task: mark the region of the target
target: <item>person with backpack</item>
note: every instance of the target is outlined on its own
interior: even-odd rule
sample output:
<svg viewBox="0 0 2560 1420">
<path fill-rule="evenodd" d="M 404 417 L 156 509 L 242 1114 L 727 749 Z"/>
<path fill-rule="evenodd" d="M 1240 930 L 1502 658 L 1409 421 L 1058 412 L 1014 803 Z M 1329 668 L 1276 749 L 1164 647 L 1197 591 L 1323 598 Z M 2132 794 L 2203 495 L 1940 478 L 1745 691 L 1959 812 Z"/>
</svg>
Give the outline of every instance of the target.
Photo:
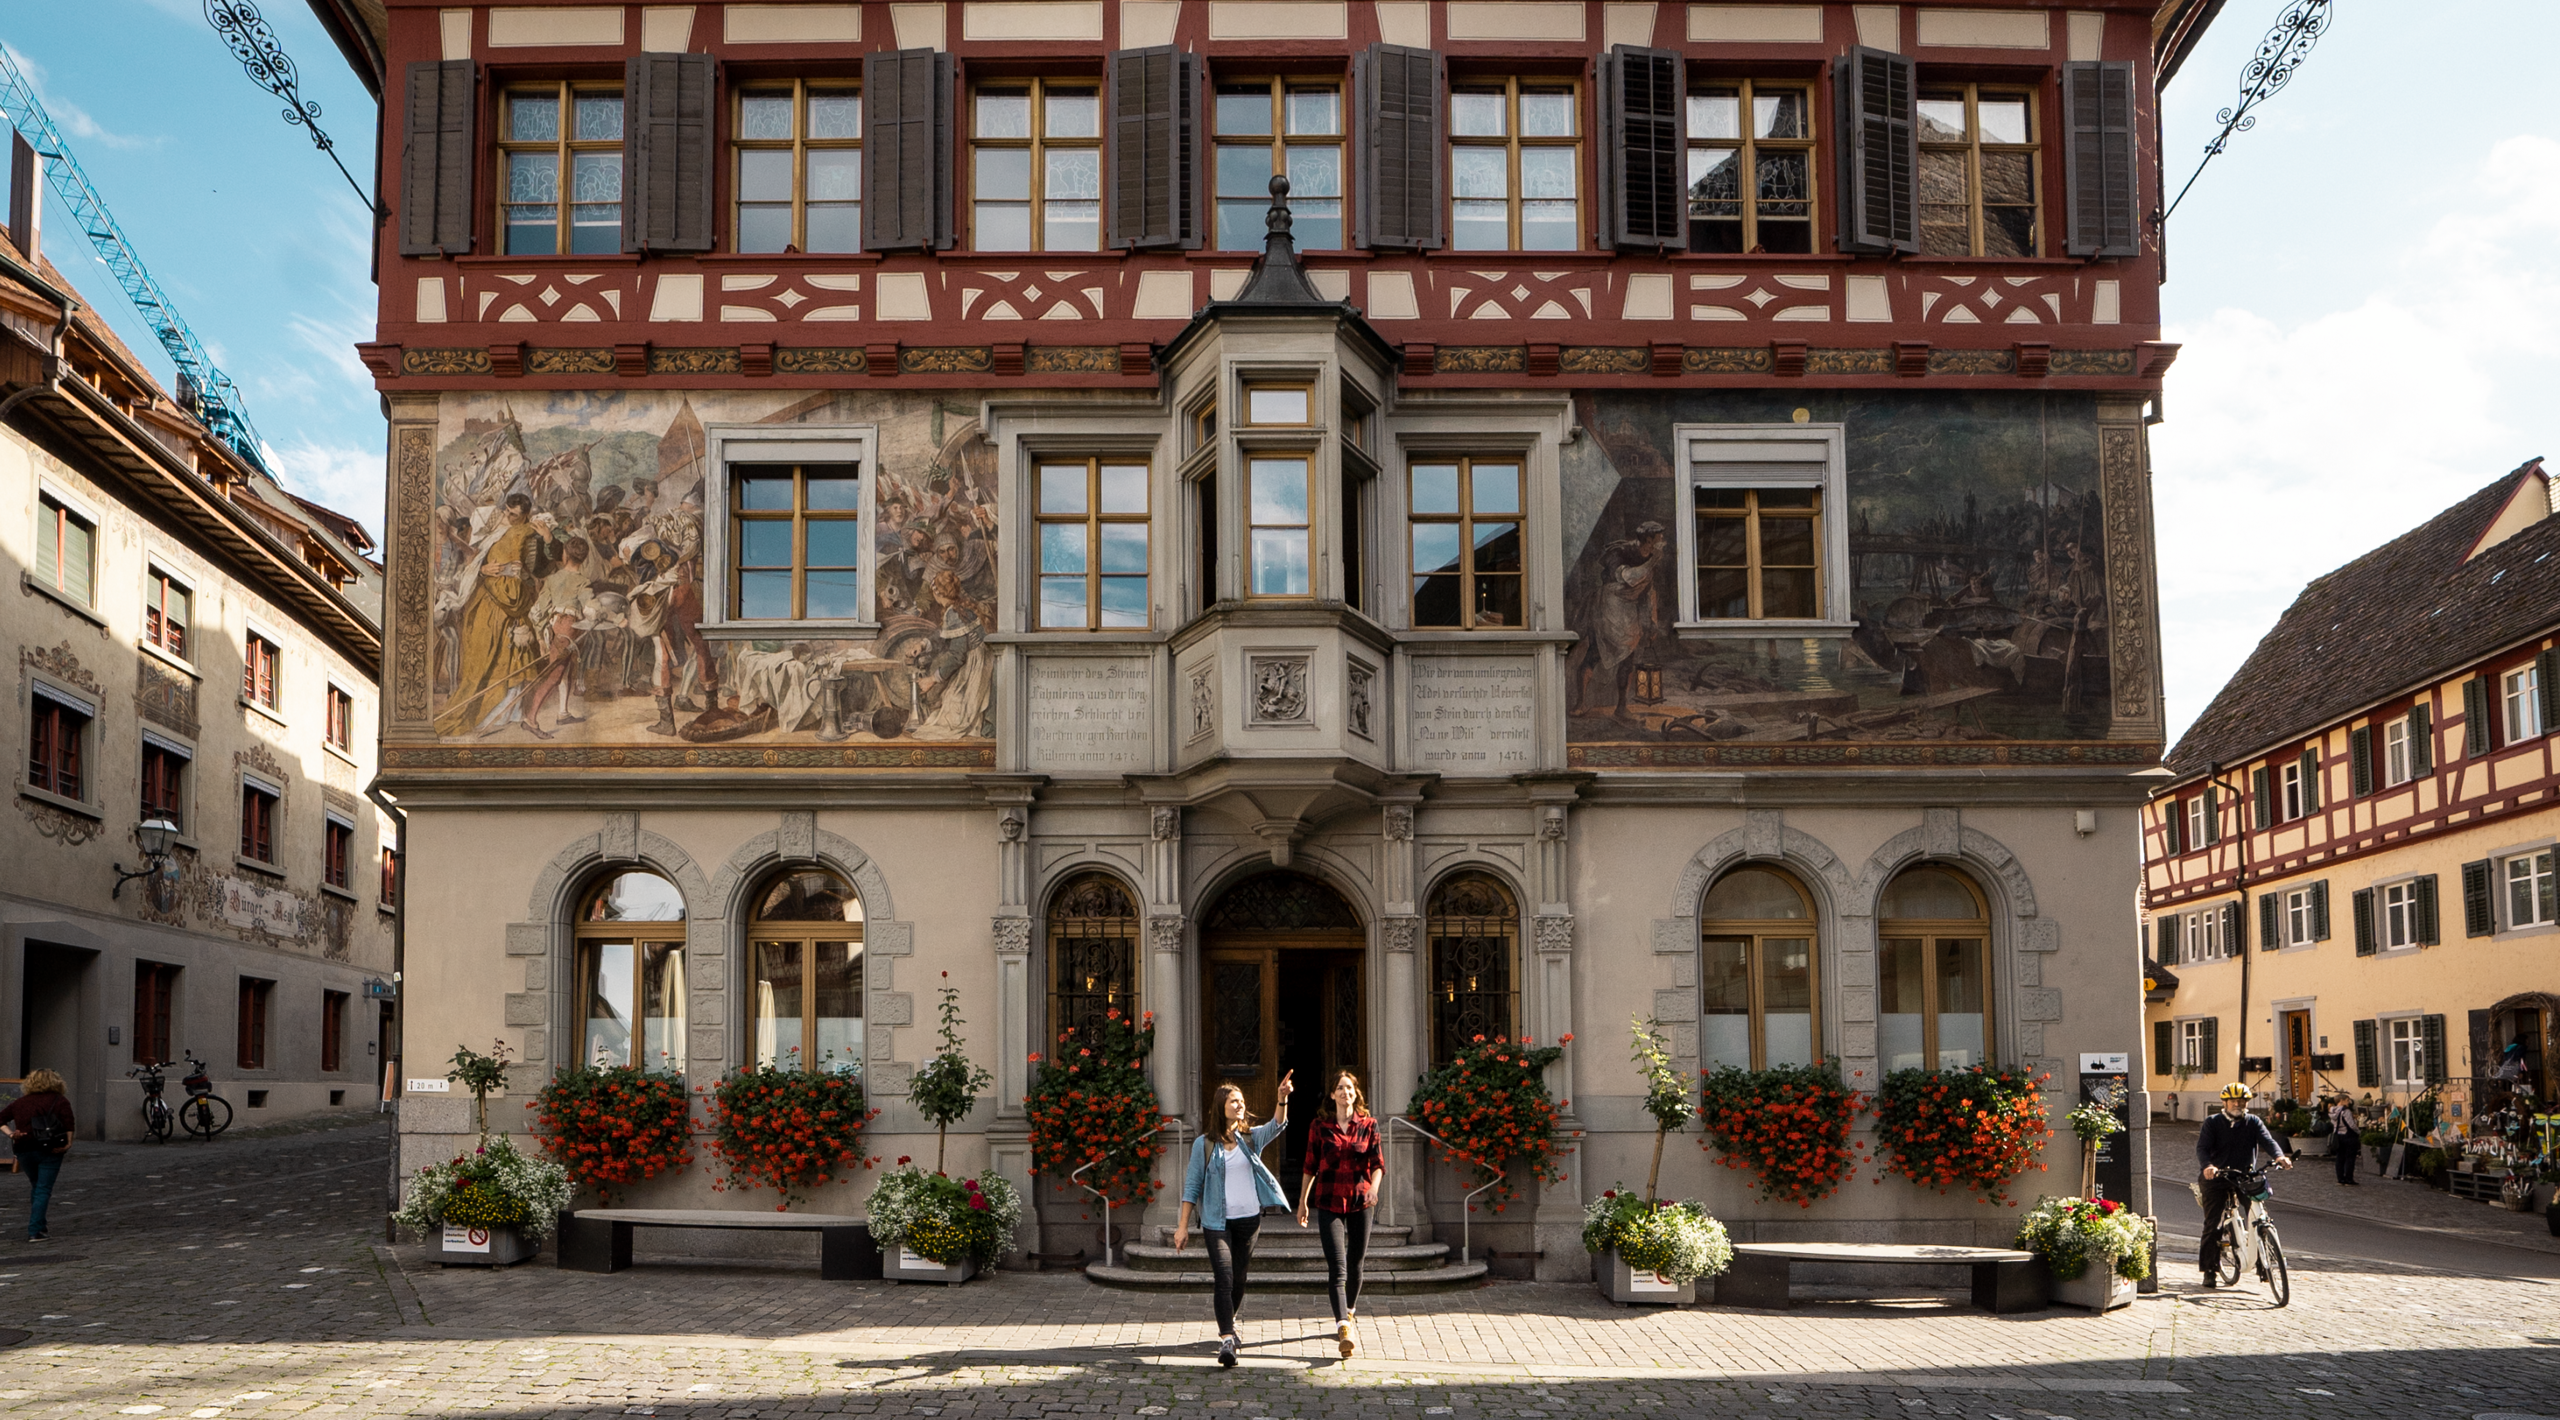
<svg viewBox="0 0 2560 1420">
<path fill-rule="evenodd" d="M 47 1236 L 47 1211 L 54 1183 L 73 1140 L 76 1123 L 63 1077 L 53 1070 L 39 1068 L 25 1078 L 22 1095 L 0 1111 L 0 1130 L 9 1136 L 18 1170 L 31 1176 L 32 1192 L 27 1241 L 41 1241 Z"/>
</svg>

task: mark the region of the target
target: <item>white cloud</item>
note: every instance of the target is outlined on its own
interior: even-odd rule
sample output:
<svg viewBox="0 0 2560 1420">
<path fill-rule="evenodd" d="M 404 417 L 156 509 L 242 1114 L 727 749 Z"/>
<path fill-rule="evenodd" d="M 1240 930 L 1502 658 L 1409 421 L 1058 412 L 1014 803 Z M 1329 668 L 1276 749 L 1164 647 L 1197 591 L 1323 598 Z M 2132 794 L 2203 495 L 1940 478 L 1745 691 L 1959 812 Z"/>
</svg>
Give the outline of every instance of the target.
<svg viewBox="0 0 2560 1420">
<path fill-rule="evenodd" d="M 24 75 L 46 113 L 51 116 L 57 128 L 69 139 L 115 149 L 157 149 L 163 140 L 156 136 L 145 137 L 120 134 L 107 129 L 83 109 L 46 89 L 44 68 L 13 47 L 8 47 L 9 57 Z"/>
<path fill-rule="evenodd" d="M 321 444 L 305 441 L 286 447 L 267 446 L 267 460 L 286 488 L 298 495 L 356 519 L 379 541 L 384 507 L 384 450 L 379 446 L 371 448 Z"/>
<path fill-rule="evenodd" d="M 2154 431 L 2153 454 L 2170 719 L 2175 737 L 2205 706 L 2305 583 L 2411 528 L 2545 449 L 2534 421 L 2560 374 L 2560 352 L 2545 337 L 2560 316 L 2560 280 L 2547 258 L 2560 239 L 2560 141 L 2514 136 L 2489 146 L 2445 214 L 2398 246 L 2376 250 L 2370 285 L 2348 304 L 2289 326 L 2231 307 L 2165 333 L 2184 347 L 2166 383 L 2166 422 Z M 2360 240 L 2388 235 L 2387 221 L 2359 225 Z"/>
</svg>

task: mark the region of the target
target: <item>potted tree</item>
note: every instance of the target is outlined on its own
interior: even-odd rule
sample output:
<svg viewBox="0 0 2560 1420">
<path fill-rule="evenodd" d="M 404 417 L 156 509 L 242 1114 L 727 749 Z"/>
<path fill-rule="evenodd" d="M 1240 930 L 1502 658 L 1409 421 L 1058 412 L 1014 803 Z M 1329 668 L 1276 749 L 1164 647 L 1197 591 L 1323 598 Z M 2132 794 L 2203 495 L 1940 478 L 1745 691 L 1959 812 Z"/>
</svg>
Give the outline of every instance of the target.
<svg viewBox="0 0 2560 1420">
<path fill-rule="evenodd" d="M 1667 1134 L 1684 1129 L 1692 1109 L 1686 1082 L 1672 1064 L 1669 1044 L 1656 1020 L 1632 1018 L 1633 1057 L 1646 1081 L 1645 1109 L 1657 1125 L 1647 1184 L 1641 1200 L 1613 1188 L 1587 1206 L 1584 1243 L 1595 1255 L 1598 1286 L 1605 1297 L 1622 1305 L 1637 1303 L 1685 1305 L 1694 1301 L 1696 1279 L 1721 1274 L 1732 1256 L 1724 1228 L 1698 1203 L 1657 1201 L 1659 1168 Z"/>
<path fill-rule="evenodd" d="M 2148 1273 L 2154 1224 L 2112 1199 L 2044 1198 L 2025 1216 L 2013 1245 L 2032 1252 L 2042 1259 L 2053 1279 L 2052 1296 L 2056 1302 L 2102 1312 L 2132 1303 L 2137 1282 Z"/>
<path fill-rule="evenodd" d="M 909 1100 L 937 1132 L 936 1167 L 929 1176 L 903 1156 L 874 1190 L 867 1209 L 873 1241 L 882 1249 L 883 1275 L 894 1280 L 963 1283 L 1010 1248 L 1020 1209 L 1015 1191 L 994 1174 L 954 1182 L 945 1171 L 948 1127 L 966 1118 L 994 1076 L 967 1056 L 961 1036 L 956 987 L 941 988 L 939 1052 L 914 1073 Z"/>
<path fill-rule="evenodd" d="M 500 1039 L 488 1054 L 458 1047 L 447 1077 L 473 1091 L 479 1140 L 474 1150 L 446 1162 L 427 1165 L 412 1176 L 394 1222 L 424 1231 L 435 1241 L 434 1259 L 443 1265 L 504 1266 L 533 1256 L 572 1194 L 566 1172 L 558 1165 L 521 1154 L 503 1133 L 492 1140 L 487 1130 L 486 1096 L 504 1085 L 507 1048 Z"/>
</svg>

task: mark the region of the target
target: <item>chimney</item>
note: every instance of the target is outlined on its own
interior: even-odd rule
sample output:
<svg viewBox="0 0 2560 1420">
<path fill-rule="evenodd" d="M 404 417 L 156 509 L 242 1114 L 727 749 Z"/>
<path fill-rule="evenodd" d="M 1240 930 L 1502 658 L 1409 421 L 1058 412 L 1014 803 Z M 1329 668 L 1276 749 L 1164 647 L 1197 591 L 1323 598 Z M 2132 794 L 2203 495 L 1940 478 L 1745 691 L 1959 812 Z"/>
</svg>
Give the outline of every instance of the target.
<svg viewBox="0 0 2560 1420">
<path fill-rule="evenodd" d="M 43 194 L 43 161 L 21 134 L 12 132 L 9 178 L 9 230 L 11 238 L 29 265 L 41 261 L 40 240 Z"/>
</svg>

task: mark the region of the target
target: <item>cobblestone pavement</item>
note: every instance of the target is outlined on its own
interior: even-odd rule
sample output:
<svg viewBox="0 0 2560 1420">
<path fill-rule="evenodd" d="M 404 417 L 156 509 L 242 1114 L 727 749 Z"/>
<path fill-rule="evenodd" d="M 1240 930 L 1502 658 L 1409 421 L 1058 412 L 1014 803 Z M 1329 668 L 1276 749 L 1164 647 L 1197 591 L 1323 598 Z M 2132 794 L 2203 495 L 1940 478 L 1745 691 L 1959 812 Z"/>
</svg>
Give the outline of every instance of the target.
<svg viewBox="0 0 2560 1420">
<path fill-rule="evenodd" d="M 383 1131 L 377 1126 L 155 1151 L 83 1148 L 66 1174 L 51 1241 L 0 1251 L 0 1325 L 32 1333 L 0 1356 L 0 1416 L 44 1416 L 679 1416 L 723 1420 L 839 1414 L 987 1420 L 1058 1415 L 1492 1420 L 1604 1416 L 1963 1416 L 1983 1420 L 2099 1420 L 2151 1416 L 2404 1417 L 2560 1414 L 2560 1288 L 2332 1257 L 2297 1258 L 2292 1307 L 2272 1310 L 2259 1292 L 2197 1293 L 2175 1267 L 2167 1291 L 2102 1318 L 2064 1310 L 2000 1319 L 1967 1310 L 1951 1296 L 1905 1290 L 1858 1300 L 1821 1294 L 1790 1313 L 1612 1308 L 1581 1286 L 1500 1284 L 1461 1294 L 1378 1299 L 1366 1310 L 1364 1355 L 1347 1365 L 1332 1358 L 1315 1298 L 1255 1297 L 1243 1323 L 1250 1359 L 1233 1373 L 1211 1364 L 1206 1299 L 1106 1293 L 1071 1274 L 1004 1274 L 960 1289 L 822 1283 L 808 1264 L 654 1264 L 610 1277 L 557 1272 L 546 1259 L 501 1272 L 438 1269 L 413 1248 L 379 1244 Z"/>
<path fill-rule="evenodd" d="M 2359 1163 L 2358 1184 L 2352 1188 L 2337 1184 L 2324 1138 L 2298 1141 L 2304 1151 L 2283 1179 L 2283 1206 L 2361 1219 L 2401 1229 L 2502 1244 L 2560 1256 L 2560 1236 L 2552 1235 L 2546 1219 L 2456 1197 L 2416 1180 L 2385 1179 L 2373 1166 L 2370 1150 Z M 2197 1123 L 2153 1120 L 2153 1168 L 2157 1187 L 2182 1186 L 2193 1174 L 2193 1154 Z"/>
</svg>

